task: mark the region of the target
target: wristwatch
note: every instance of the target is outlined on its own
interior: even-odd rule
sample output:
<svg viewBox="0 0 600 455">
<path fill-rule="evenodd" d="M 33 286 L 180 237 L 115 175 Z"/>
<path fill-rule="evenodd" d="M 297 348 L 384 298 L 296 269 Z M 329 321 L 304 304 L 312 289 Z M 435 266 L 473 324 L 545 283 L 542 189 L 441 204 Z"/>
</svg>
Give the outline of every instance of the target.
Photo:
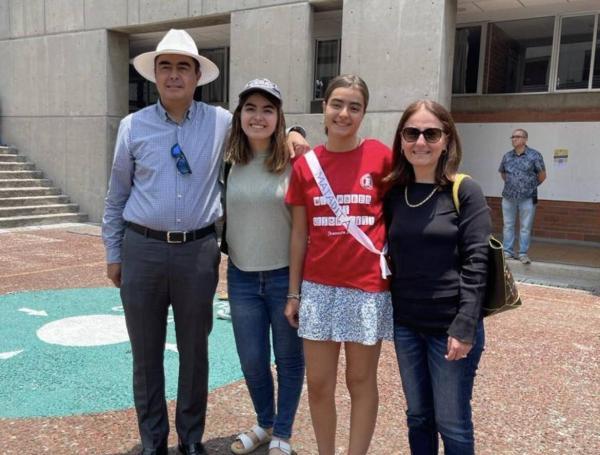
<svg viewBox="0 0 600 455">
<path fill-rule="evenodd" d="M 286 135 L 289 135 L 290 132 L 297 132 L 303 136 L 305 139 L 306 137 L 306 132 L 304 128 L 302 126 L 298 125 L 292 125 L 286 129 Z"/>
</svg>

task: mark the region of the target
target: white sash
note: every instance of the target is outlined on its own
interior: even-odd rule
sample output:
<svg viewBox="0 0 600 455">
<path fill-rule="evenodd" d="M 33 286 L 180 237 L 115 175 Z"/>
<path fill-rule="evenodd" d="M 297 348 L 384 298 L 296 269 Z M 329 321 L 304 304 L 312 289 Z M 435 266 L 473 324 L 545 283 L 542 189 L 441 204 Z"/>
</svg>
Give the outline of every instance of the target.
<svg viewBox="0 0 600 455">
<path fill-rule="evenodd" d="M 333 192 L 326 176 L 316 156 L 314 150 L 311 150 L 304 155 L 315 180 L 321 192 L 329 206 L 338 220 L 355 239 L 368 250 L 375 254 L 379 255 L 380 268 L 383 279 L 387 279 L 387 275 L 392 275 L 385 257 L 388 248 L 386 243 L 381 251 L 376 248 L 370 238 L 353 222 L 349 216 L 344 214 L 335 194 Z"/>
</svg>

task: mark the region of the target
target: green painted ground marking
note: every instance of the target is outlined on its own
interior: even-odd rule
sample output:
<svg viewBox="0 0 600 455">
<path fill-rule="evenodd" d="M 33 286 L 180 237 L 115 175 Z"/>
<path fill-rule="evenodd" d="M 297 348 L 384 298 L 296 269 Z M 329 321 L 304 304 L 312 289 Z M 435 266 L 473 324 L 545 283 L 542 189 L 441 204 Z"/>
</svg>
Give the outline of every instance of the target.
<svg viewBox="0 0 600 455">
<path fill-rule="evenodd" d="M 125 329 L 123 313 L 118 292 L 116 288 L 87 288 L 14 293 L 0 296 L 0 417 L 13 418 L 74 415 L 126 408 L 133 406 L 131 373 L 132 365 L 130 346 Z M 242 378 L 230 321 L 215 319 L 209 345 L 210 374 L 209 385 L 211 390 Z M 165 358 L 166 390 L 168 400 L 176 397 L 178 365 L 173 321 L 169 318 Z"/>
</svg>

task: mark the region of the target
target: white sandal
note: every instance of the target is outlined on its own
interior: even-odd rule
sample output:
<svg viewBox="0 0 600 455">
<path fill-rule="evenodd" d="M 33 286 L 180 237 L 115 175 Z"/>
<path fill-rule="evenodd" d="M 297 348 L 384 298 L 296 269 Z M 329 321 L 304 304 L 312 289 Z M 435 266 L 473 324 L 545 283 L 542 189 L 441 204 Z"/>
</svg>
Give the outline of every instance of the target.
<svg viewBox="0 0 600 455">
<path fill-rule="evenodd" d="M 282 452 L 287 455 L 294 455 L 296 452 L 293 451 L 290 444 L 287 442 L 277 438 L 273 438 L 275 439 L 272 439 L 269 445 L 269 453 L 271 449 L 278 449 Z"/>
<path fill-rule="evenodd" d="M 234 454 L 239 455 L 243 455 L 248 454 L 254 451 L 261 446 L 271 441 L 271 435 L 265 431 L 262 427 L 256 425 L 249 431 L 256 434 L 257 440 L 253 439 L 245 433 L 240 433 L 237 437 L 235 441 L 231 444 L 230 449 Z M 237 447 L 236 444 L 239 440 L 244 448 Z"/>
</svg>

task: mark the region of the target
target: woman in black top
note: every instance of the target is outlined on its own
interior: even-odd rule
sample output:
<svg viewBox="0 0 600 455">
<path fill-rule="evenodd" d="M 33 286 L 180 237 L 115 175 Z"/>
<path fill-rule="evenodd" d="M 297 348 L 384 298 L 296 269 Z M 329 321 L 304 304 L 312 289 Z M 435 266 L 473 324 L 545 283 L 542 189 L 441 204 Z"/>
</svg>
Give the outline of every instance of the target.
<svg viewBox="0 0 600 455">
<path fill-rule="evenodd" d="M 484 347 L 484 331 L 481 313 L 487 273 L 487 244 L 491 228 L 489 210 L 481 189 L 475 181 L 466 178 L 459 187 L 460 217 L 455 208 L 452 197 L 452 183 L 461 159 L 461 146 L 455 125 L 448 111 L 436 102 L 426 100 L 413 103 L 404 112 L 397 129 L 393 149 L 393 169 L 388 178 L 391 187 L 387 195 L 385 210 L 393 275 L 391 285 L 394 314 L 394 338 L 403 387 L 407 402 L 408 435 L 412 454 L 438 454 L 438 432 L 443 439 L 445 455 L 467 455 L 475 453 L 470 403 L 475 374 Z"/>
</svg>

